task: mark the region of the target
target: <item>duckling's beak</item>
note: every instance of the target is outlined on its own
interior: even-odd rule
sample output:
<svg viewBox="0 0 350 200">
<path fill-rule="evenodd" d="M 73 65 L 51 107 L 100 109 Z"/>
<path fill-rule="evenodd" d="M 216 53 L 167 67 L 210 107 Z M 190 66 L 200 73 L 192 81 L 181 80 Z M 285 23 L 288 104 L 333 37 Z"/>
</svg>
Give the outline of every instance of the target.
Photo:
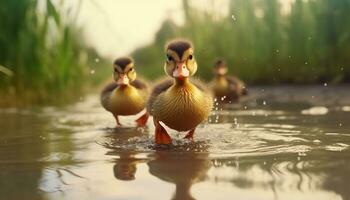
<svg viewBox="0 0 350 200">
<path fill-rule="evenodd" d="M 118 78 L 117 83 L 119 85 L 124 85 L 124 86 L 129 84 L 129 79 L 126 74 L 122 73 L 120 73 Z"/>
<path fill-rule="evenodd" d="M 221 67 L 216 69 L 216 74 L 219 75 L 225 75 L 227 73 L 227 69 L 225 67 Z"/>
<path fill-rule="evenodd" d="M 190 72 L 189 71 L 186 66 L 184 62 L 178 62 L 177 64 L 176 62 L 176 67 L 174 71 L 173 72 L 173 77 L 181 79 L 189 77 Z"/>
</svg>

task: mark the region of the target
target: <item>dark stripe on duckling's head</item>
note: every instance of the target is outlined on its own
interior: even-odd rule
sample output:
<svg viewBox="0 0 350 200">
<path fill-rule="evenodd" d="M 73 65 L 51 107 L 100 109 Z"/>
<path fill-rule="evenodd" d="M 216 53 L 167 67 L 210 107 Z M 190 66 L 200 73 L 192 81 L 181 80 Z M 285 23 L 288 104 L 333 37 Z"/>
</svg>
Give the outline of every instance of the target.
<svg viewBox="0 0 350 200">
<path fill-rule="evenodd" d="M 180 39 L 178 40 L 174 40 L 169 42 L 166 47 L 166 50 L 171 50 L 175 52 L 178 56 L 181 59 L 183 55 L 188 49 L 193 48 L 193 46 L 190 41 Z"/>
<path fill-rule="evenodd" d="M 225 60 L 221 58 L 219 58 L 215 61 L 214 66 L 215 68 L 220 67 L 227 67 L 227 64 Z"/>
<path fill-rule="evenodd" d="M 126 67 L 132 63 L 133 63 L 133 60 L 129 57 L 123 57 L 116 59 L 114 62 L 114 66 L 117 67 L 119 67 L 123 72 L 126 68 Z"/>
</svg>

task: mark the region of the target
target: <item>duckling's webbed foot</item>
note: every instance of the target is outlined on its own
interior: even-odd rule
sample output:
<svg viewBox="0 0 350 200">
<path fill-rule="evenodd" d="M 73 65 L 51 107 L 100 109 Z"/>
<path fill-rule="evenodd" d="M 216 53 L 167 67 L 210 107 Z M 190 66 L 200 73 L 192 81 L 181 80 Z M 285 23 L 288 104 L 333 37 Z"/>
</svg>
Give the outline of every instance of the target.
<svg viewBox="0 0 350 200">
<path fill-rule="evenodd" d="M 193 140 L 193 136 L 196 128 L 195 128 L 191 130 L 186 134 L 187 135 L 183 138 L 186 139 Z"/>
<path fill-rule="evenodd" d="M 122 126 L 122 125 L 119 120 L 118 115 L 113 114 L 113 115 L 115 118 L 117 126 L 115 127 L 121 126 Z"/>
<path fill-rule="evenodd" d="M 158 144 L 171 144 L 172 140 L 170 136 L 168 134 L 164 127 L 161 127 L 163 126 L 159 123 L 160 122 L 154 119 L 155 129 L 155 143 Z"/>
<path fill-rule="evenodd" d="M 144 127 L 146 124 L 148 120 L 149 116 L 147 112 L 144 114 L 136 120 L 135 120 L 137 124 L 138 127 Z"/>
</svg>

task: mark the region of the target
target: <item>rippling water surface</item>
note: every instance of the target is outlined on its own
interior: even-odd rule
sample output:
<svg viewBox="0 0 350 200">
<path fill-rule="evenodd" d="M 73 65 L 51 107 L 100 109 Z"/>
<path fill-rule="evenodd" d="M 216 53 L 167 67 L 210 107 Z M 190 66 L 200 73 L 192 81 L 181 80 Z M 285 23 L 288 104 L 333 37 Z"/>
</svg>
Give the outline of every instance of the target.
<svg viewBox="0 0 350 200">
<path fill-rule="evenodd" d="M 122 117 L 123 127 L 115 129 L 113 117 L 100 107 L 97 95 L 88 96 L 76 104 L 63 107 L 52 107 L 21 109 L 10 108 L 0 110 L 0 199 L 231 199 L 319 199 L 350 199 L 349 183 L 350 177 L 350 108 L 349 87 L 309 87 L 303 88 L 283 87 L 253 88 L 250 95 L 239 104 L 222 106 L 218 104 L 209 119 L 197 129 L 194 142 L 182 140 L 184 134 L 170 131 L 174 141 L 171 147 L 158 147 L 153 144 L 154 129 L 150 120 L 147 128 L 134 128 L 135 117 Z"/>
</svg>

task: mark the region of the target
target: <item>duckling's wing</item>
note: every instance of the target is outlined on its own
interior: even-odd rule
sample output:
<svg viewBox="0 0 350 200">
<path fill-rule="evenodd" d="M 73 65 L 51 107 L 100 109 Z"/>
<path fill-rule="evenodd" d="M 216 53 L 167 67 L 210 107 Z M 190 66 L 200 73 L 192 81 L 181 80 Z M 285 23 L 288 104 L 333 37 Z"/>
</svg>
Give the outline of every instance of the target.
<svg viewBox="0 0 350 200">
<path fill-rule="evenodd" d="M 245 85 L 243 81 L 242 81 L 238 78 L 234 76 L 227 76 L 226 78 L 229 83 L 230 87 L 234 89 L 235 90 L 239 91 L 242 95 L 247 95 L 247 90 Z"/>
<path fill-rule="evenodd" d="M 138 89 L 144 90 L 142 89 L 147 89 L 147 84 L 139 79 L 137 79 L 131 83 L 131 85 Z"/>
<path fill-rule="evenodd" d="M 118 87 L 118 84 L 114 81 L 110 83 L 105 86 L 101 93 L 100 98 L 101 103 L 104 108 L 107 108 L 108 104 L 108 100 L 111 93 L 114 89 Z"/>
<path fill-rule="evenodd" d="M 114 89 L 118 87 L 118 84 L 115 82 L 110 82 L 112 83 L 107 84 L 104 88 L 101 93 L 101 97 L 102 96 L 113 91 Z"/>
<path fill-rule="evenodd" d="M 164 80 L 155 85 L 154 88 L 153 88 L 147 104 L 147 109 L 150 114 L 152 114 L 151 112 L 153 105 L 153 104 L 155 100 L 160 94 L 164 92 L 174 84 L 174 81 L 171 79 L 168 79 Z"/>
<path fill-rule="evenodd" d="M 192 81 L 191 82 L 200 90 L 206 93 L 210 93 L 211 92 L 207 86 L 205 86 L 207 85 L 198 79 L 194 78 L 190 80 Z"/>
<path fill-rule="evenodd" d="M 169 88 L 174 84 L 174 81 L 171 79 L 167 79 L 160 82 L 161 83 L 156 84 L 152 91 L 151 96 L 157 96 L 168 89 Z"/>
</svg>

